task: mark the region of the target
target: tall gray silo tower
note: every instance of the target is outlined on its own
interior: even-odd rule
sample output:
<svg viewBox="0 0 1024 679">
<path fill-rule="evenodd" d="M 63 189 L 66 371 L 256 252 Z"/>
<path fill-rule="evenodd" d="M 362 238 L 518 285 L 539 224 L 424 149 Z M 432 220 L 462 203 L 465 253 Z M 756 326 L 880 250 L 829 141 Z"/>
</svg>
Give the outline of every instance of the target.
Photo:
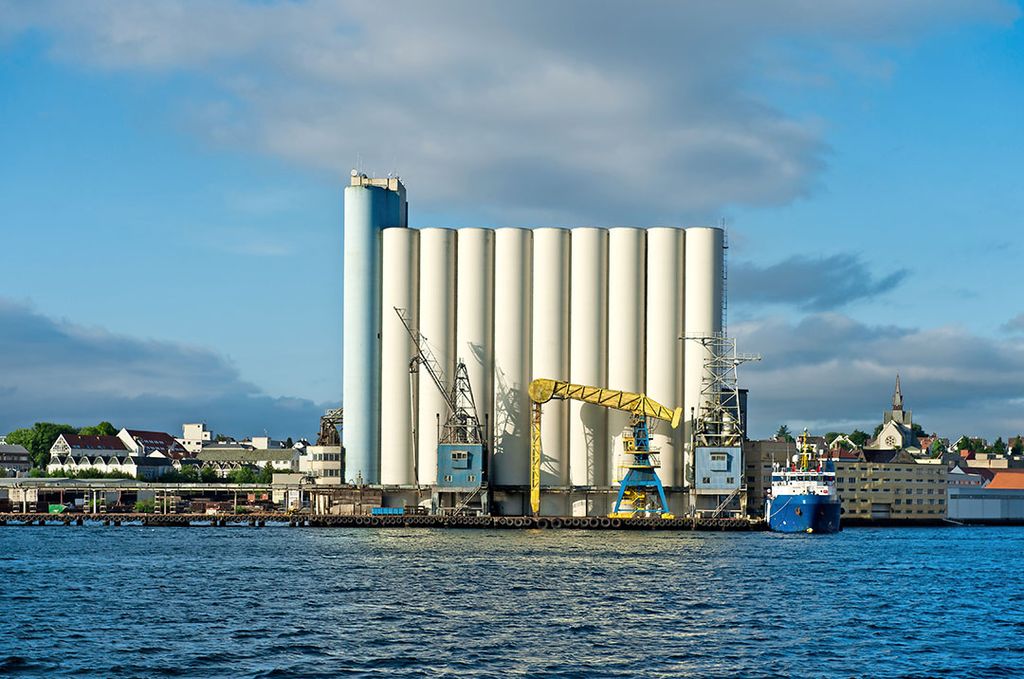
<svg viewBox="0 0 1024 679">
<path fill-rule="evenodd" d="M 344 191 L 343 402 L 344 412 L 343 441 L 346 452 L 346 482 L 380 483 L 379 443 L 380 439 L 380 418 L 382 239 L 381 231 L 388 227 L 407 227 L 408 211 L 405 188 L 397 177 L 372 178 L 353 170 L 350 184 Z"/>
</svg>

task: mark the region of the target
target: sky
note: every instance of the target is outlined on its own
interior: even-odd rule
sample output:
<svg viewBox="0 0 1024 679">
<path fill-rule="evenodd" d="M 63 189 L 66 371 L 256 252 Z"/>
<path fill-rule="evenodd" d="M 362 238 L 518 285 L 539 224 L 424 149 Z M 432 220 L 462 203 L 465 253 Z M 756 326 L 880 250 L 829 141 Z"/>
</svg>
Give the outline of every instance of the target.
<svg viewBox="0 0 1024 679">
<path fill-rule="evenodd" d="M 1021 3 L 998 0 L 860 0 L 716 3 L 541 1 L 367 2 L 0 0 L 0 432 L 40 420 L 127 425 L 177 431 L 182 421 L 205 420 L 216 432 L 314 437 L 322 409 L 337 405 L 341 390 L 342 189 L 353 166 L 372 174 L 399 173 L 408 189 L 411 226 L 725 224 L 729 231 L 729 331 L 764 360 L 740 370 L 750 394 L 750 435 L 769 436 L 781 423 L 814 431 L 868 429 L 879 422 L 900 372 L 908 409 L 929 432 L 1005 437 L 1024 431 L 1024 304 L 1018 283 L 1024 209 L 1024 26 Z"/>
</svg>

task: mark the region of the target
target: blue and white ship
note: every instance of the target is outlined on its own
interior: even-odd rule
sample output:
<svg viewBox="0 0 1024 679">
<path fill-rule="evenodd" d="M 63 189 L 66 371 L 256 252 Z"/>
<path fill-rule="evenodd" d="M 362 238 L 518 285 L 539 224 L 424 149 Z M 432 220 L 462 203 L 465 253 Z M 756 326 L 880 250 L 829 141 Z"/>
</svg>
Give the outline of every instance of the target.
<svg viewBox="0 0 1024 679">
<path fill-rule="evenodd" d="M 829 459 L 816 459 L 806 429 L 800 437 L 800 453 L 793 456 L 792 464 L 784 468 L 777 463 L 773 465 L 771 489 L 766 504 L 766 515 L 770 530 L 788 533 L 833 533 L 840 530 L 841 503 L 836 488 L 835 463 Z"/>
</svg>

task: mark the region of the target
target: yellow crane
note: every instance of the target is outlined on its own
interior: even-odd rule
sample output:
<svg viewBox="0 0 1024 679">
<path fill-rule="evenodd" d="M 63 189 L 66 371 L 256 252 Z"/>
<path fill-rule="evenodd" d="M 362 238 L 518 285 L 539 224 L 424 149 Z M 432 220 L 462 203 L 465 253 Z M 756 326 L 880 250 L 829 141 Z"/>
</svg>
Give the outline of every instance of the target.
<svg viewBox="0 0 1024 679">
<path fill-rule="evenodd" d="M 673 429 L 679 426 L 683 412 L 681 407 L 673 409 L 664 406 L 643 394 L 569 383 L 550 379 L 535 379 L 530 383 L 528 391 L 531 401 L 531 455 L 530 464 L 531 508 L 536 515 L 540 508 L 540 484 L 542 449 L 541 442 L 541 409 L 543 404 L 553 399 L 580 401 L 627 412 L 632 415 L 632 436 L 625 437 L 626 452 L 633 455 L 633 462 L 627 465 L 627 473 L 621 482 L 613 516 L 631 515 L 638 512 L 636 501 L 632 512 L 627 513 L 620 510 L 623 499 L 645 501 L 650 488 L 656 490 L 660 501 L 660 511 L 638 510 L 644 513 L 656 513 L 665 518 L 670 518 L 663 487 L 650 457 L 648 419 L 655 419 L 670 422 Z"/>
</svg>

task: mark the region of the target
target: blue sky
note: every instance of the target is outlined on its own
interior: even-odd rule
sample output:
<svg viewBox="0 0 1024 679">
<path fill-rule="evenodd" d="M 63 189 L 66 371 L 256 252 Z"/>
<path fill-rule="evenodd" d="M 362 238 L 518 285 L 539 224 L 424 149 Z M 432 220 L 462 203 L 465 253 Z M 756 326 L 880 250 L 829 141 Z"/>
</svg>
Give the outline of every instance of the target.
<svg viewBox="0 0 1024 679">
<path fill-rule="evenodd" d="M 0 2 L 0 271 L 0 431 L 44 418 L 85 424 L 100 418 L 172 430 L 184 419 L 202 418 L 229 434 L 313 435 L 318 411 L 341 396 L 341 190 L 350 167 L 403 174 L 413 225 L 728 223 L 730 230 L 730 326 L 745 350 L 765 353 L 765 362 L 746 371 L 754 435 L 767 435 L 781 422 L 820 429 L 874 426 L 900 370 L 909 407 L 930 431 L 1006 436 L 1024 429 L 1024 324 L 1017 280 L 1024 209 L 1024 24 L 1019 3 L 991 1 L 883 2 L 688 4 L 413 3 L 277 2 Z"/>
</svg>

